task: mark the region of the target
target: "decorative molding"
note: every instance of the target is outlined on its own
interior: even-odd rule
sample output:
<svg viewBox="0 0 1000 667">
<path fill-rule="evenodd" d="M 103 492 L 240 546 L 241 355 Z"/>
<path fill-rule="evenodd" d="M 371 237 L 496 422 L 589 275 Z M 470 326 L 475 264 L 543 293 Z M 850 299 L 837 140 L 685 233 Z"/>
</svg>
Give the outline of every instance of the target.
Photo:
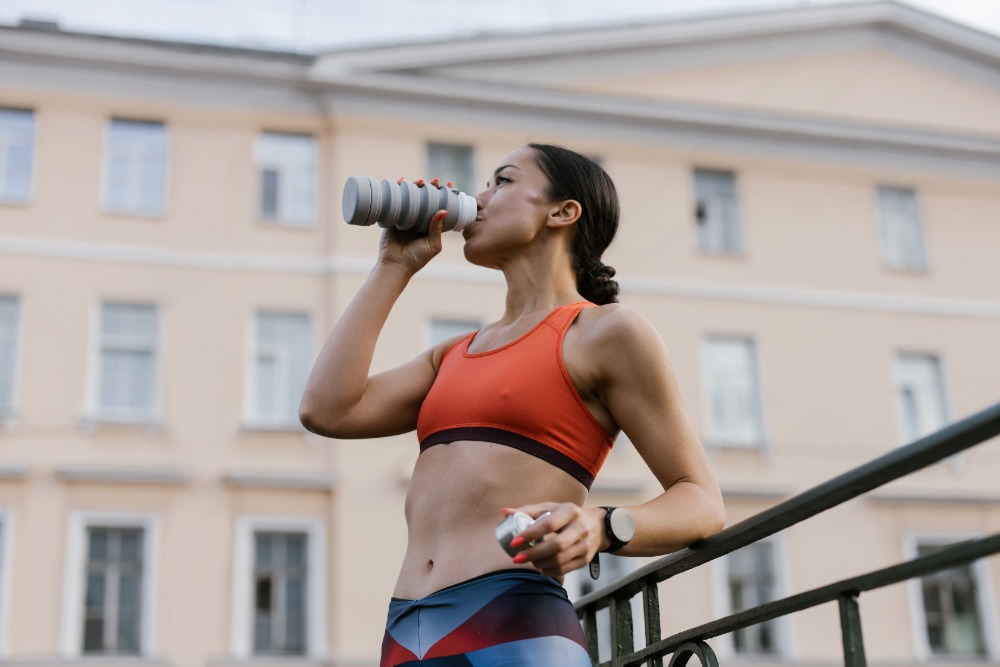
<svg viewBox="0 0 1000 667">
<path fill-rule="evenodd" d="M 241 488 L 258 488 L 284 490 L 309 490 L 332 491 L 337 487 L 336 475 L 331 474 L 321 474 L 305 475 L 297 473 L 276 473 L 237 471 L 223 473 L 222 480 L 228 485 Z"/>
<path fill-rule="evenodd" d="M 995 505 L 1000 504 L 1000 494 L 985 492 L 981 494 L 965 493 L 944 493 L 937 491 L 882 492 L 874 491 L 866 495 L 870 502 L 881 504 L 908 504 L 965 505 Z"/>
<path fill-rule="evenodd" d="M 763 285 L 709 283 L 656 278 L 622 277 L 619 282 L 624 293 L 762 303 L 798 307 L 818 307 L 922 315 L 1000 319 L 1000 301 L 977 300 L 947 297 L 901 294 L 856 292 Z M 375 258 L 352 256 L 307 257 L 225 254 L 176 251 L 147 246 L 7 237 L 0 237 L 0 255 L 11 255 L 126 263 L 207 270 L 232 271 L 258 271 L 323 276 L 334 274 L 368 275 Z M 431 263 L 417 275 L 417 280 L 437 280 L 458 283 L 503 285 L 503 278 L 499 272 L 470 264 Z"/>
<path fill-rule="evenodd" d="M 179 470 L 164 468 L 135 468 L 113 467 L 77 466 L 63 466 L 55 469 L 55 475 L 64 481 L 76 483 L 134 484 L 183 485 L 190 483 L 191 474 Z"/>
<path fill-rule="evenodd" d="M 754 487 L 722 485 L 721 489 L 724 500 L 743 501 L 777 501 L 786 499 L 792 496 L 792 489 L 781 487 Z"/>
</svg>

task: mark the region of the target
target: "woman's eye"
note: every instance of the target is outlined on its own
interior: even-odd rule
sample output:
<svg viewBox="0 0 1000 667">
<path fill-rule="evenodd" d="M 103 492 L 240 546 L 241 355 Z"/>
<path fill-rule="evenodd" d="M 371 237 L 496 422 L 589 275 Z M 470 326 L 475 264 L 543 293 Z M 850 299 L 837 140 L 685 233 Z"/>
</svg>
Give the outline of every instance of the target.
<svg viewBox="0 0 1000 667">
<path fill-rule="evenodd" d="M 496 176 L 495 179 L 495 185 L 499 185 L 506 182 L 511 182 L 509 178 L 502 176 Z"/>
</svg>

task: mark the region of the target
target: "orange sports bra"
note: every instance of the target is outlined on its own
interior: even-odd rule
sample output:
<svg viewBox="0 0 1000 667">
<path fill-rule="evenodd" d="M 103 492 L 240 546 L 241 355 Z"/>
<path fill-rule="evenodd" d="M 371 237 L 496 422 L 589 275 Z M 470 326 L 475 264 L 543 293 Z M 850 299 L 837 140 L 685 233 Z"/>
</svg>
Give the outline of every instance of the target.
<svg viewBox="0 0 1000 667">
<path fill-rule="evenodd" d="M 530 331 L 518 339 L 495 350 L 475 354 L 467 352 L 476 332 L 470 334 L 453 345 L 444 353 L 436 378 L 420 409 L 417 426 L 421 452 L 434 445 L 463 440 L 490 442 L 512 447 L 537 457 L 567 472 L 589 489 L 613 444 L 613 438 L 593 416 L 583 403 L 564 365 L 562 347 L 564 335 L 581 310 L 595 304 L 583 302 L 558 307 Z"/>
</svg>

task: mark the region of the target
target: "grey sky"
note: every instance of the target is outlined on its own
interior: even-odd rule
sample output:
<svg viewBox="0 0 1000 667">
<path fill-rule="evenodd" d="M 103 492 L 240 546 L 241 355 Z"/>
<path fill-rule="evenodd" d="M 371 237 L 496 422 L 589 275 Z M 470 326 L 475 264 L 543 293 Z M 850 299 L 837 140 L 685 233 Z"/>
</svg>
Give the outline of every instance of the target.
<svg viewBox="0 0 1000 667">
<path fill-rule="evenodd" d="M 625 23 L 658 18 L 836 3 L 846 0 L 505 0 L 496 3 L 483 0 L 434 0 L 423 2 L 412 0 L 4 0 L 0 5 L 0 24 L 15 24 L 24 18 L 55 20 L 68 30 L 303 51 L 333 49 L 366 44 L 466 36 L 484 32 L 516 32 L 607 23 Z M 1000 36 L 1000 0 L 899 0 L 903 2 Z"/>
</svg>

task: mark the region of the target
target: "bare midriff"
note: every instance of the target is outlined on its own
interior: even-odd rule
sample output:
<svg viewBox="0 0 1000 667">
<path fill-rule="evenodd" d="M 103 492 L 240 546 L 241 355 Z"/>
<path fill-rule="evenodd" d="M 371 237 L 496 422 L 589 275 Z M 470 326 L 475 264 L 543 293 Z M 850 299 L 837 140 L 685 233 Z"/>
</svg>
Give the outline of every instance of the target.
<svg viewBox="0 0 1000 667">
<path fill-rule="evenodd" d="M 544 502 L 572 502 L 582 505 L 586 497 L 586 488 L 567 473 L 547 462 L 508 446 L 476 441 L 458 441 L 429 447 L 418 456 L 407 495 L 405 511 L 408 529 L 408 546 L 393 595 L 405 599 L 417 599 L 446 587 L 492 571 L 514 568 L 535 569 L 528 565 L 516 566 L 497 542 L 494 529 L 505 518 L 500 509 Z"/>
</svg>

